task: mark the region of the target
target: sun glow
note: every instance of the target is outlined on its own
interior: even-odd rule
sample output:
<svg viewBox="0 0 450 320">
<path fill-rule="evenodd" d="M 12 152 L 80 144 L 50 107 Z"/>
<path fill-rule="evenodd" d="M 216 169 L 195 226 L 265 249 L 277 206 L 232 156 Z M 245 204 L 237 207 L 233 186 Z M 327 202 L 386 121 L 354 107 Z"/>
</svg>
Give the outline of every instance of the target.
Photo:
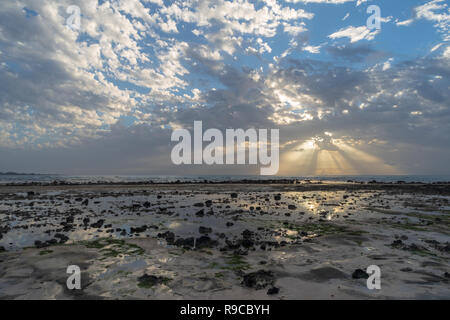
<svg viewBox="0 0 450 320">
<path fill-rule="evenodd" d="M 289 150 L 282 155 L 281 166 L 280 173 L 284 175 L 348 175 L 371 174 L 402 174 L 396 168 L 386 163 L 381 159 L 356 148 L 341 140 L 332 138 L 333 134 L 325 131 L 324 135 L 314 137 L 298 145 L 293 144 Z"/>
</svg>

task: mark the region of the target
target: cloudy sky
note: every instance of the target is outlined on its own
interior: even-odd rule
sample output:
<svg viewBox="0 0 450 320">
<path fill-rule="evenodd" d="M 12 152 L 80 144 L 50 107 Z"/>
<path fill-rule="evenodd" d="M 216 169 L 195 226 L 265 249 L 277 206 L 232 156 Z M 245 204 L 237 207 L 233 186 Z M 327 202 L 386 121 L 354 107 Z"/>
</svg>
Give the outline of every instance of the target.
<svg viewBox="0 0 450 320">
<path fill-rule="evenodd" d="M 260 172 L 253 166 L 208 167 L 204 166 L 177 167 L 171 164 L 170 153 L 173 146 L 170 136 L 174 128 L 191 128 L 195 120 L 203 120 L 203 128 L 280 128 L 281 161 L 279 175 L 350 174 L 450 174 L 450 9 L 446 0 L 285 0 L 244 0 L 178 1 L 154 0 L 4 0 L 0 7 L 0 171 L 38 172 L 80 174 L 250 174 Z M 381 30 L 367 28 L 367 7 L 377 4 L 381 10 Z M 74 5 L 81 9 L 80 29 L 67 26 L 71 14 L 66 10 Z"/>
</svg>

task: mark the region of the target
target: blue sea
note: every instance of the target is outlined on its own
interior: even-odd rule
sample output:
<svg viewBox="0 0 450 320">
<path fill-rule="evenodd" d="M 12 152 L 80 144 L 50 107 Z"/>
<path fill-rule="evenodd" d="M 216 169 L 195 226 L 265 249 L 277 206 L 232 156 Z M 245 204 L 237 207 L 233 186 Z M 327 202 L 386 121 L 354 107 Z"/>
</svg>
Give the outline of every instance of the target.
<svg viewBox="0 0 450 320">
<path fill-rule="evenodd" d="M 149 175 L 48 175 L 44 174 L 32 175 L 6 175 L 2 174 L 0 177 L 0 184 L 23 183 L 39 182 L 48 183 L 58 182 L 73 183 L 119 183 L 123 182 L 127 183 L 136 182 L 140 183 L 145 182 L 162 183 L 179 182 L 201 182 L 206 180 L 213 182 L 227 181 L 256 180 L 260 181 L 267 180 L 280 180 L 289 179 L 306 180 L 328 182 L 346 182 L 350 180 L 357 182 L 367 182 L 375 180 L 379 182 L 384 182 L 388 183 L 393 182 L 403 181 L 407 183 L 414 182 L 428 183 L 439 182 L 450 182 L 450 175 L 361 175 L 323 176 L 259 176 L 253 175 L 249 176 L 243 175 L 234 176 L 216 175 L 190 176 Z"/>
</svg>

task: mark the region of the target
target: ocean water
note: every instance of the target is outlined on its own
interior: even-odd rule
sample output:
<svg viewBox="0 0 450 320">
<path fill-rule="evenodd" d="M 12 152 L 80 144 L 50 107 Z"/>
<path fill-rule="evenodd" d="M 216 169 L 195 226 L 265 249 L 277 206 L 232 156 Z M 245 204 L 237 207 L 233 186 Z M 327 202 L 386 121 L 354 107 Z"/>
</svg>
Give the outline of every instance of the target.
<svg viewBox="0 0 450 320">
<path fill-rule="evenodd" d="M 179 181 L 184 182 L 201 182 L 206 180 L 214 182 L 225 181 L 256 180 L 258 181 L 291 179 L 319 181 L 345 182 L 349 180 L 361 182 L 367 182 L 375 180 L 379 182 L 392 182 L 403 181 L 407 183 L 414 182 L 430 183 L 439 182 L 450 182 L 450 175 L 398 175 L 394 176 L 382 175 L 367 175 L 319 176 L 258 176 L 254 175 L 250 176 L 241 175 L 237 176 L 213 175 L 191 176 L 148 175 L 52 175 L 47 175 L 43 174 L 35 175 L 10 175 L 0 174 L 0 184 L 23 183 L 39 182 L 46 183 L 60 182 L 73 183 L 118 183 L 123 182 L 127 183 L 136 182 L 141 182 L 167 183 Z"/>
</svg>

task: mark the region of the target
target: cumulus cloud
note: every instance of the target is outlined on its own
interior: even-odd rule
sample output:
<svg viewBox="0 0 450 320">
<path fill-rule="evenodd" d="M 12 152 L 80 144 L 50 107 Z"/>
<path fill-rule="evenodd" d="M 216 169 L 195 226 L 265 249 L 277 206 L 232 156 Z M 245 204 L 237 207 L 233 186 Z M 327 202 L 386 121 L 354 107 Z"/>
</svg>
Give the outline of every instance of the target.
<svg viewBox="0 0 450 320">
<path fill-rule="evenodd" d="M 430 50 L 439 53 L 430 56 L 401 58 L 362 40 L 372 40 L 382 31 L 359 27 L 343 27 L 332 33 L 324 27 L 322 39 L 312 39 L 311 24 L 320 18 L 320 10 L 312 12 L 311 6 L 347 5 L 362 6 L 366 1 L 340 0 L 245 1 L 201 0 L 164 2 L 160 0 L 95 1 L 73 0 L 19 0 L 2 4 L 0 11 L 0 156 L 0 170 L 94 173 L 240 173 L 259 172 L 254 168 L 180 168 L 170 164 L 170 135 L 173 128 L 190 128 L 195 120 L 202 120 L 205 128 L 279 128 L 283 155 L 305 152 L 305 142 L 319 151 L 341 153 L 347 145 L 367 165 L 348 158 L 358 173 L 369 173 L 375 162 L 368 154 L 383 158 L 376 172 L 425 172 L 431 167 L 446 170 L 444 164 L 450 157 L 448 149 L 450 133 L 449 92 L 449 46 L 444 42 Z M 444 1 L 434 0 L 416 8 L 414 19 L 423 19 L 433 24 L 442 35 L 449 24 Z M 68 29 L 66 8 L 70 5 L 79 5 L 82 15 L 80 30 Z M 314 168 L 296 162 L 285 166 L 300 174 L 316 173 Z M 418 159 L 411 165 L 412 155 Z M 440 157 L 428 157 L 431 152 Z M 342 23 L 342 15 L 335 19 Z M 347 39 L 343 43 L 333 40 Z"/>
</svg>

